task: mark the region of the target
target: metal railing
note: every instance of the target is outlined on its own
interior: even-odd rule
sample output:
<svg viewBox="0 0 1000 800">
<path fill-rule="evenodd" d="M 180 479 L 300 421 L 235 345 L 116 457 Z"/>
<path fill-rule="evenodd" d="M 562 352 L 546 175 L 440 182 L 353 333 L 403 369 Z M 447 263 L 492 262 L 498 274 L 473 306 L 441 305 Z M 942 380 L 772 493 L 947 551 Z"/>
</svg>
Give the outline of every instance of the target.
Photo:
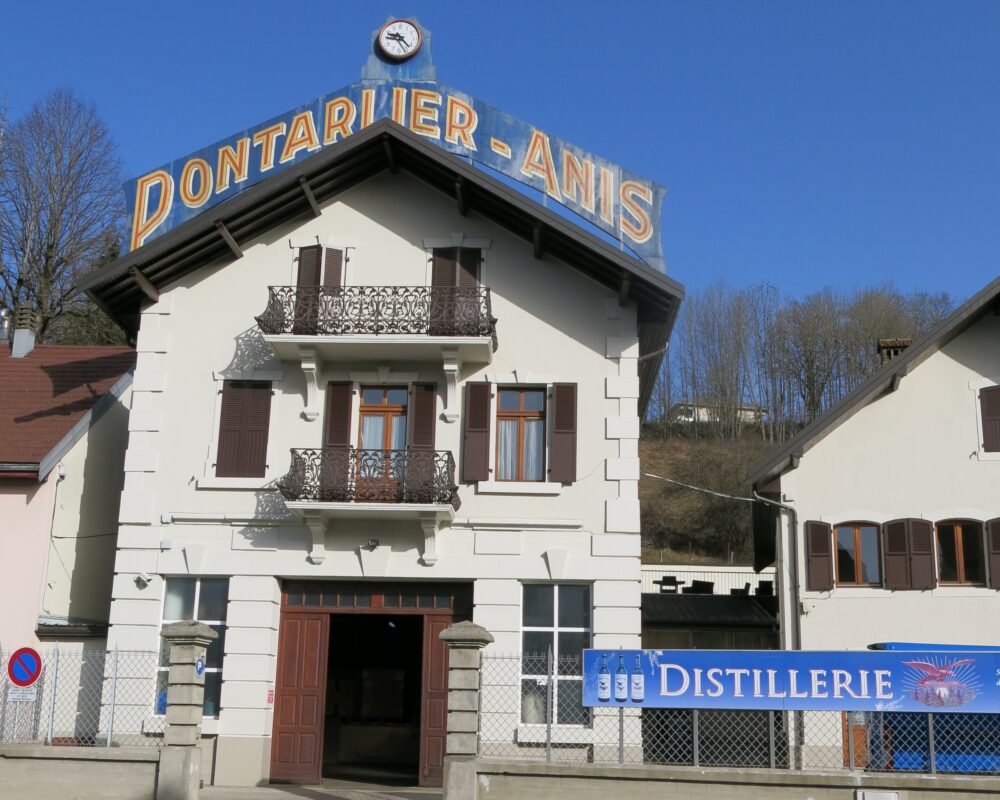
<svg viewBox="0 0 1000 800">
<path fill-rule="evenodd" d="M 768 568 L 758 574 L 749 568 L 690 565 L 642 565 L 642 593 L 661 593 L 661 586 L 654 582 L 664 577 L 674 577 L 677 581 L 677 592 L 691 587 L 694 581 L 713 584 L 713 590 L 709 593 L 728 595 L 735 590 L 740 591 L 748 590 L 750 594 L 755 594 L 758 590 L 776 592 L 776 576 L 774 568 Z"/>
<path fill-rule="evenodd" d="M 580 693 L 581 658 L 560 658 L 556 664 L 550 654 L 484 654 L 481 662 L 478 749 L 480 757 L 561 762 L 617 764 L 656 764 L 685 766 L 999 775 L 1000 771 L 1000 715 L 884 712 L 805 711 L 799 712 L 735 710 L 583 708 Z"/>
<path fill-rule="evenodd" d="M 334 288 L 318 287 L 270 286 L 266 310 L 255 319 L 264 334 L 337 335 L 365 334 L 370 335 L 409 335 L 491 337 L 493 350 L 497 349 L 496 318 L 492 316 L 490 291 L 487 287 L 447 288 L 420 286 L 355 286 Z"/>
<path fill-rule="evenodd" d="M 8 679 L 7 662 L 11 653 L 0 653 L 0 743 L 40 743 L 57 746 L 160 746 L 165 725 L 164 716 L 155 714 L 154 697 L 159 653 L 146 651 L 59 649 L 41 651 L 43 667 L 37 682 L 28 691 L 14 686 Z"/>
<path fill-rule="evenodd" d="M 413 448 L 402 450 L 359 449 L 350 447 L 330 447 L 319 449 L 293 449 L 291 467 L 276 485 L 285 499 L 293 501 L 387 503 L 449 504 L 457 511 L 460 504 L 455 476 L 455 461 L 450 451 L 438 451 Z"/>
</svg>

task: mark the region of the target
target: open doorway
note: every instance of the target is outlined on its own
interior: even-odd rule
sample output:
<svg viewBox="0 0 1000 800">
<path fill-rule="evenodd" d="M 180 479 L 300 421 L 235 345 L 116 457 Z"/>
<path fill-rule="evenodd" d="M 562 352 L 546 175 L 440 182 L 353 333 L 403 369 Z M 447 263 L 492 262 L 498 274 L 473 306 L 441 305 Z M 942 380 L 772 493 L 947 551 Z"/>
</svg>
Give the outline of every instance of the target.
<svg viewBox="0 0 1000 800">
<path fill-rule="evenodd" d="M 424 621 L 422 615 L 364 614 L 335 614 L 330 617 L 322 773 L 324 777 L 374 779 L 384 783 L 416 783 L 420 770 L 421 708 L 424 632 Z"/>
</svg>

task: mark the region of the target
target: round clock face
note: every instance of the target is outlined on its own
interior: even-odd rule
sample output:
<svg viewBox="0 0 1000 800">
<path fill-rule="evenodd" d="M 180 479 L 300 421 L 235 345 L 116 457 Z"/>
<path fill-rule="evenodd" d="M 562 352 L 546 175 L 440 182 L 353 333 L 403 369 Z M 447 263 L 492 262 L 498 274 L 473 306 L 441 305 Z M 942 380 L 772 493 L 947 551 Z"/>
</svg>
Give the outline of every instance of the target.
<svg viewBox="0 0 1000 800">
<path fill-rule="evenodd" d="M 401 61 L 412 57 L 419 49 L 421 45 L 421 35 L 419 30 L 413 23 L 403 20 L 394 20 L 387 23 L 380 31 L 378 35 L 378 44 L 381 51 L 387 58 L 397 61 Z"/>
</svg>

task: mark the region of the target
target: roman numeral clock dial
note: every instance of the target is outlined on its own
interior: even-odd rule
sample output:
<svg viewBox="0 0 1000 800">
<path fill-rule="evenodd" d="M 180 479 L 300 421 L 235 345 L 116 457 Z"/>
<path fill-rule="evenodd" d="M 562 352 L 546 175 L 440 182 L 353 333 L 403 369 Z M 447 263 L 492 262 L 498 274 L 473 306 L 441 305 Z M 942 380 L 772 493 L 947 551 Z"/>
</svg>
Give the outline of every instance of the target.
<svg viewBox="0 0 1000 800">
<path fill-rule="evenodd" d="M 419 30 L 413 23 L 403 20 L 391 20 L 379 32 L 377 40 L 379 49 L 385 58 L 394 61 L 402 61 L 414 56 L 421 46 L 421 35 Z"/>
</svg>

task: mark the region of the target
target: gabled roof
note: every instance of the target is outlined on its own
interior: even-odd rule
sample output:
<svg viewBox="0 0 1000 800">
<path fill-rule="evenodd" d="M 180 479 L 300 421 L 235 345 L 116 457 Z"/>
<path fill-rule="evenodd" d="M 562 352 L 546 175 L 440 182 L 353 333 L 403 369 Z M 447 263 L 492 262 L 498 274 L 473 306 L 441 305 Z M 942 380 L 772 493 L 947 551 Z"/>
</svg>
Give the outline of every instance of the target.
<svg viewBox="0 0 1000 800">
<path fill-rule="evenodd" d="M 135 351 L 127 347 L 77 346 L 55 346 L 39 345 L 23 358 L 13 358 L 6 352 L 0 352 L 0 476 L 37 477 L 40 481 L 94 420 L 129 384 L 136 357 Z"/>
<path fill-rule="evenodd" d="M 147 300 L 141 285 L 147 281 L 158 289 L 199 268 L 221 258 L 233 258 L 233 249 L 280 224 L 315 213 L 315 205 L 324 203 L 340 193 L 382 171 L 402 169 L 455 199 L 461 214 L 473 210 L 531 243 L 537 258 L 549 253 L 620 294 L 621 299 L 637 303 L 640 325 L 640 354 L 654 354 L 665 347 L 683 295 L 683 287 L 663 274 L 482 171 L 388 119 L 383 119 L 197 216 L 112 263 L 84 276 L 77 288 L 89 295 L 132 336 L 137 332 L 140 307 Z M 660 362 L 659 356 L 640 361 L 641 408 L 646 406 Z"/>
<path fill-rule="evenodd" d="M 899 355 L 888 361 L 862 384 L 804 428 L 794 437 L 753 465 L 750 471 L 750 481 L 756 489 L 796 465 L 799 459 L 816 443 L 834 430 L 864 406 L 896 388 L 908 373 L 986 314 L 999 312 L 1000 278 L 997 278 L 950 315 L 941 321 Z"/>
</svg>

